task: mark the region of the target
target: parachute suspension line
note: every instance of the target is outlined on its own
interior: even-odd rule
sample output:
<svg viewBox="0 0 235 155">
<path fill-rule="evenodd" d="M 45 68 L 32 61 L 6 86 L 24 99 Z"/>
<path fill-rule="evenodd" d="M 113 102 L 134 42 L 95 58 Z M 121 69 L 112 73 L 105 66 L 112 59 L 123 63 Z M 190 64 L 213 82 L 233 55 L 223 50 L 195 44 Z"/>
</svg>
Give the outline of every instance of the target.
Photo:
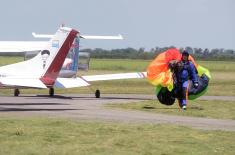
<svg viewBox="0 0 235 155">
<path fill-rule="evenodd" d="M 179 97 L 178 100 L 177 98 L 178 102 L 179 112 L 181 109 L 181 105 Z"/>
</svg>

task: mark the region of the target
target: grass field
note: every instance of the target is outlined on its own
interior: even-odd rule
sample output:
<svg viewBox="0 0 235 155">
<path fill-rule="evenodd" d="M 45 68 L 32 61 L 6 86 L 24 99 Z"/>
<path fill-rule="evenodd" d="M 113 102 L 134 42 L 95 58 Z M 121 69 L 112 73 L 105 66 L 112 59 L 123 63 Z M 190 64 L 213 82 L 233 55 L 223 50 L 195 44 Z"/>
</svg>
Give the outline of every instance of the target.
<svg viewBox="0 0 235 155">
<path fill-rule="evenodd" d="M 6 56 L 0 56 L 0 66 L 1 66 L 9 64 L 16 63 L 22 61 L 24 61 L 24 57 L 20 57 Z"/>
<path fill-rule="evenodd" d="M 31 118 L 29 119 L 0 118 L 0 154 L 22 155 L 31 154 L 37 155 L 38 154 L 48 155 L 50 154 L 63 155 L 67 154 L 72 155 L 86 154 L 119 155 L 121 154 L 126 155 L 144 154 L 153 155 L 181 154 L 214 155 L 219 154 L 233 155 L 235 148 L 235 136 L 234 132 L 216 131 L 212 131 L 193 129 L 186 127 L 171 125 L 159 124 L 161 125 L 145 124 L 133 124 L 90 122 L 80 122 L 68 120 Z"/>
<path fill-rule="evenodd" d="M 198 61 L 198 63 L 206 67 L 210 70 L 212 77 L 210 82 L 209 89 L 206 95 L 216 95 L 235 96 L 235 62 L 228 61 Z M 92 86 L 89 88 L 80 88 L 57 90 L 56 91 L 57 94 L 68 93 L 74 93 L 72 94 L 81 93 L 94 93 L 90 90 L 100 89 L 102 93 L 117 93 L 121 94 L 125 93 L 132 94 L 154 94 L 154 87 L 148 83 L 147 79 L 134 79 L 130 80 L 121 80 L 109 81 L 91 82 Z M 90 66 L 90 70 L 87 72 L 82 71 L 77 74 L 82 75 L 105 74 L 112 73 L 121 73 L 128 72 L 145 71 L 147 67 L 150 62 L 149 60 L 131 60 L 109 59 L 91 59 Z M 24 59 L 21 57 L 0 57 L 0 65 L 9 64 L 15 62 L 21 61 Z M 21 93 L 29 94 L 33 93 L 34 94 L 48 94 L 48 90 L 33 90 L 22 90 Z M 2 95 L 7 95 L 12 94 L 12 90 L 0 90 Z"/>
<path fill-rule="evenodd" d="M 175 104 L 171 106 L 167 106 L 163 105 L 159 102 L 156 100 L 152 100 L 150 101 L 145 101 L 137 103 L 119 104 L 107 104 L 106 107 L 111 108 L 119 108 L 129 110 L 138 110 L 155 113 L 159 113 L 173 115 L 186 116 L 203 117 L 207 118 L 226 119 L 230 119 L 235 120 L 235 112 L 234 114 L 235 108 L 235 102 L 233 101 L 211 101 L 197 100 L 189 101 L 187 109 L 187 111 L 183 111 L 179 109 L 178 103 L 175 103 Z"/>
<path fill-rule="evenodd" d="M 219 154 L 233 155 L 235 151 L 235 136 L 234 132 L 219 131 L 199 130 L 181 126 L 162 124 L 157 125 L 149 124 L 119 123 L 89 122 L 50 118 L 18 118 L 0 117 L 0 154 L 15 154 L 19 155 L 32 154 L 43 154 L 47 155 L 51 154 L 62 155 L 68 154 L 70 155 L 89 154 L 116 155 L 125 154 L 129 155 L 140 154 L 152 155 L 159 154 L 163 155 L 170 154 L 178 155 L 187 154 L 205 154 L 212 155 Z M 179 112 L 176 104 L 172 107 L 168 107 L 161 105 L 156 101 L 151 101 L 121 105 L 111 105 L 112 108 L 119 108 L 140 110 L 177 115 L 203 117 L 226 119 L 235 119 L 233 102 L 211 101 L 190 101 L 189 110 L 185 113 Z M 212 78 L 207 95 L 224 95 L 235 96 L 235 62 L 197 62 L 209 68 L 212 74 Z M 97 74 L 127 72 L 144 71 L 150 61 L 136 60 L 124 60 L 92 59 L 89 72 L 81 72 L 80 75 L 85 74 Z M 99 82 L 93 82 L 92 90 L 98 88 L 104 93 L 127 93 L 154 94 L 153 88 L 145 79 L 137 79 L 133 80 L 123 80 Z M 77 88 L 73 89 L 56 90 L 56 93 L 91 93 L 90 88 Z M 0 57 L 0 65 L 4 65 L 23 60 L 23 57 Z M 47 90 L 33 90 L 29 89 L 21 92 L 31 94 L 48 94 Z M 8 95 L 12 93 L 10 90 L 0 90 L 1 95 Z"/>
<path fill-rule="evenodd" d="M 93 70 L 97 70 L 115 71 L 140 71 L 145 71 L 148 65 L 151 61 L 152 60 L 139 60 L 121 59 L 91 59 L 90 64 L 90 69 Z M 197 61 L 197 63 L 207 68 L 212 72 L 217 72 L 215 71 L 224 72 L 235 72 L 235 62 L 231 61 Z M 0 56 L 0 66 L 1 66 L 22 61 L 25 59 L 22 57 L 1 56 Z"/>
</svg>

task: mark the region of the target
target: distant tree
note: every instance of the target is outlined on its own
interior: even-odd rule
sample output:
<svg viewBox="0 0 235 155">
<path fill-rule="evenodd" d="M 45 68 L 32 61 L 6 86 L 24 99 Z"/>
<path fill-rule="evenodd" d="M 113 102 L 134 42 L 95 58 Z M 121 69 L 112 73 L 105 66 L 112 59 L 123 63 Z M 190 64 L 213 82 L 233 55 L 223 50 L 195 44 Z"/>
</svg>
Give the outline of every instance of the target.
<svg viewBox="0 0 235 155">
<path fill-rule="evenodd" d="M 105 50 L 100 48 L 92 49 L 84 49 L 80 51 L 82 52 L 86 52 L 90 53 L 91 57 L 94 58 L 101 58 L 120 59 L 152 59 L 162 52 L 174 47 L 175 46 L 171 46 L 167 47 L 158 47 L 152 48 L 148 51 L 145 51 L 145 48 L 142 47 L 138 49 L 130 48 L 119 49 Z M 229 49 L 218 48 L 212 49 L 209 52 L 209 49 L 195 48 L 193 48 L 189 46 L 185 47 L 189 52 L 189 53 L 193 55 L 194 58 L 204 60 L 234 60 L 235 58 L 235 50 Z M 179 49 L 183 51 L 184 48 Z"/>
<path fill-rule="evenodd" d="M 185 48 L 185 51 L 186 49 L 189 54 L 193 54 L 194 52 L 193 53 L 193 48 L 188 46 Z"/>
</svg>

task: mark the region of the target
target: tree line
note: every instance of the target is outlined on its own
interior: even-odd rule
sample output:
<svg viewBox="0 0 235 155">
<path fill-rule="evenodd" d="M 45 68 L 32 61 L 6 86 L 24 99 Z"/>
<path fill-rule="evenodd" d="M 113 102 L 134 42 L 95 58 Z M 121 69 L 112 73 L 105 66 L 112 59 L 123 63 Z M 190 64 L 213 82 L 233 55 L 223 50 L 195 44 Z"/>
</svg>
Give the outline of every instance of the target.
<svg viewBox="0 0 235 155">
<path fill-rule="evenodd" d="M 154 58 L 160 53 L 167 50 L 167 49 L 174 48 L 176 48 L 172 46 L 168 47 L 159 48 L 161 47 L 159 47 L 153 48 L 149 50 L 146 50 L 143 48 L 136 49 L 132 48 L 117 49 L 107 50 L 99 48 L 91 49 L 82 49 L 81 52 L 86 52 L 90 53 L 91 58 L 99 58 L 118 59 L 141 59 L 150 60 Z M 217 49 L 219 48 L 211 49 L 206 49 L 198 48 L 186 47 L 185 49 L 181 48 L 180 51 L 182 51 L 186 49 L 194 58 L 201 60 L 235 60 L 235 50 L 229 49 Z"/>
<path fill-rule="evenodd" d="M 139 59 L 150 60 L 154 59 L 157 55 L 171 48 L 176 48 L 172 46 L 169 47 L 165 47 L 161 48 L 159 47 L 153 48 L 149 50 L 145 50 L 145 48 L 133 49 L 135 48 L 129 48 L 117 49 L 107 50 L 99 48 L 91 49 L 83 49 L 79 51 L 81 52 L 86 52 L 90 54 L 91 58 L 95 58 L 120 59 Z M 185 47 L 187 48 L 183 48 L 179 49 L 181 52 L 186 49 L 193 57 L 199 60 L 227 60 L 234 61 L 235 59 L 235 50 L 229 49 L 216 48 L 214 49 L 207 49 L 197 48 Z M 26 53 L 10 52 L 0 52 L 0 56 L 21 56 L 25 57 Z M 35 51 L 33 52 L 26 52 L 28 56 L 29 55 L 35 56 L 39 51 Z"/>
</svg>

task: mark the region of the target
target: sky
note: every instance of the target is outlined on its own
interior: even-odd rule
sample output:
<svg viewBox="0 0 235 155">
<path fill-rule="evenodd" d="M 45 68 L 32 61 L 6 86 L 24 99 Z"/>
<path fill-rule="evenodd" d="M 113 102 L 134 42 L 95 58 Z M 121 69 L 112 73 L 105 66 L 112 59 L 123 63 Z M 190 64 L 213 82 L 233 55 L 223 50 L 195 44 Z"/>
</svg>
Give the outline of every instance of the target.
<svg viewBox="0 0 235 155">
<path fill-rule="evenodd" d="M 189 46 L 199 48 L 216 48 L 235 49 L 235 0 L 2 0 L 0 7 L 0 17 L 1 21 L 0 32 L 0 40 L 3 41 L 7 40 L 12 41 L 26 41 L 37 40 L 31 36 L 31 32 L 54 34 L 60 25 L 62 24 L 80 31 L 81 34 L 88 35 L 123 35 L 124 40 L 81 40 L 81 48 L 96 48 L 111 49 L 132 47 L 130 48 L 142 48 L 149 49 L 157 47 L 163 47 L 174 46 L 179 48 Z"/>
</svg>

